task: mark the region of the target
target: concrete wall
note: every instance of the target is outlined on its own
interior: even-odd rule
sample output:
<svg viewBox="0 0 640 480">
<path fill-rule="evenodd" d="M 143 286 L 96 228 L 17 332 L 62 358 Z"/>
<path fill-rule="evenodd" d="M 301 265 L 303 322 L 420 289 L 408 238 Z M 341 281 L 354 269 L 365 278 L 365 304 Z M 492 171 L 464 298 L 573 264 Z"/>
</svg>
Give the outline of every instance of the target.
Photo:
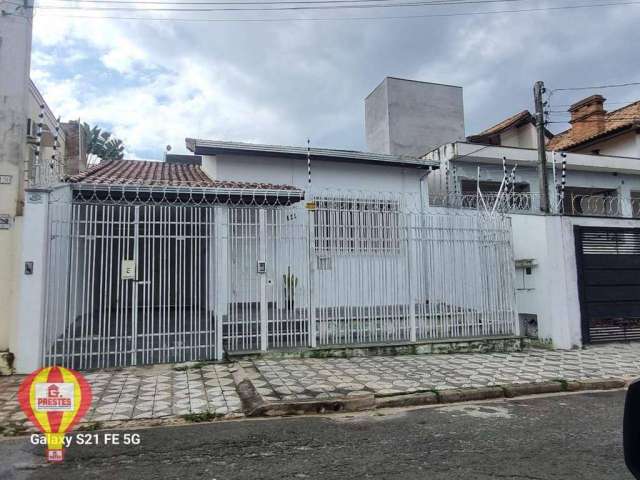
<svg viewBox="0 0 640 480">
<path fill-rule="evenodd" d="M 527 124 L 519 127 L 510 129 L 500 135 L 500 144 L 503 146 L 525 148 L 537 148 L 537 135 L 535 126 L 531 124 Z"/>
<path fill-rule="evenodd" d="M 307 179 L 307 164 L 305 159 L 291 158 L 267 158 L 254 155 L 234 155 L 222 154 L 215 156 L 203 156 L 202 169 L 217 180 L 256 181 L 297 186 L 307 191 L 330 190 L 359 190 L 371 192 L 403 192 L 409 194 L 416 194 L 420 192 L 419 180 L 427 171 L 422 169 L 346 162 L 312 160 L 312 182 L 310 188 Z"/>
<path fill-rule="evenodd" d="M 607 155 L 627 157 L 636 157 L 640 163 L 640 134 L 633 132 L 629 132 L 608 140 L 591 145 L 583 149 L 576 150 L 576 152 L 583 153 L 591 153 L 595 150 L 598 150 L 600 155 Z"/>
<path fill-rule="evenodd" d="M 462 87 L 437 84 L 387 77 L 365 100 L 365 125 L 368 150 L 373 152 L 400 155 L 420 156 L 445 143 L 461 140 L 465 138 Z"/>
<path fill-rule="evenodd" d="M 556 348 L 574 348 L 582 345 L 582 337 L 574 234 L 573 229 L 574 225 L 638 228 L 640 224 L 639 220 L 556 216 L 524 215 L 511 215 L 512 221 L 515 259 L 532 259 L 535 263 L 530 276 L 523 270 L 517 268 L 516 291 L 519 314 L 535 314 L 538 319 L 538 333 L 540 338 L 552 341 Z"/>
<path fill-rule="evenodd" d="M 0 184 L 0 214 L 9 216 L 9 229 L 0 229 L 0 304 L 2 308 L 0 312 L 0 350 L 8 348 L 10 323 L 16 316 L 17 269 L 19 262 L 20 226 L 22 221 L 16 219 L 22 215 L 23 203 L 21 196 L 23 182 L 23 169 L 27 150 L 25 145 L 30 62 L 32 10 L 28 9 L 17 15 L 0 15 L 0 174 L 7 183 Z M 16 5 L 4 5 L 11 14 Z"/>
</svg>

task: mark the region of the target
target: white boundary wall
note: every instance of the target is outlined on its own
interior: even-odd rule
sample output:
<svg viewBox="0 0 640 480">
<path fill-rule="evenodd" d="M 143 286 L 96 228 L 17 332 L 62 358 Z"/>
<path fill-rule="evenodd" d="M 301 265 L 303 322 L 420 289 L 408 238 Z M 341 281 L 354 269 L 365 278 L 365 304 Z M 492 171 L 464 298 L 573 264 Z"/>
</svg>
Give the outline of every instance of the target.
<svg viewBox="0 0 640 480">
<path fill-rule="evenodd" d="M 533 259 L 535 263 L 531 275 L 524 276 L 524 271 L 518 270 L 516 277 L 516 293 L 518 312 L 522 314 L 535 314 L 538 318 L 538 334 L 541 339 L 551 340 L 554 347 L 562 349 L 576 348 L 582 346 L 581 322 L 574 234 L 573 226 L 589 226 L 639 228 L 640 224 L 638 220 L 583 217 L 528 215 L 515 215 L 510 215 L 512 220 L 514 255 L 515 259 Z"/>
</svg>

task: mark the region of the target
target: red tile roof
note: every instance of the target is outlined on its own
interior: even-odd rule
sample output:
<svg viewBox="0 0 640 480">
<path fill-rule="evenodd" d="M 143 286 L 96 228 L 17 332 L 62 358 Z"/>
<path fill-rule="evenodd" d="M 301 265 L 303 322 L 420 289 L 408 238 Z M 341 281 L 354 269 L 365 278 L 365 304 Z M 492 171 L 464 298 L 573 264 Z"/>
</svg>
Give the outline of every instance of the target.
<svg viewBox="0 0 640 480">
<path fill-rule="evenodd" d="M 67 182 L 74 183 L 108 185 L 179 186 L 208 188 L 268 190 L 301 190 L 293 186 L 254 182 L 241 182 L 235 181 L 213 180 L 206 175 L 199 165 L 166 163 L 157 161 L 125 160 L 110 160 L 101 163 L 79 174 L 68 177 Z"/>
<path fill-rule="evenodd" d="M 532 122 L 534 118 L 528 110 L 524 110 L 514 115 L 483 131 L 478 134 L 467 137 L 471 141 L 478 141 L 484 138 L 501 133 L 509 128 Z"/>
<path fill-rule="evenodd" d="M 548 142 L 547 147 L 548 150 L 570 150 L 586 143 L 603 138 L 635 126 L 640 126 L 640 100 L 631 104 L 606 114 L 604 130 L 598 131 L 595 127 L 595 122 L 593 129 L 583 129 L 583 134 L 579 136 L 571 128 L 563 132 L 556 134 L 553 139 Z"/>
</svg>

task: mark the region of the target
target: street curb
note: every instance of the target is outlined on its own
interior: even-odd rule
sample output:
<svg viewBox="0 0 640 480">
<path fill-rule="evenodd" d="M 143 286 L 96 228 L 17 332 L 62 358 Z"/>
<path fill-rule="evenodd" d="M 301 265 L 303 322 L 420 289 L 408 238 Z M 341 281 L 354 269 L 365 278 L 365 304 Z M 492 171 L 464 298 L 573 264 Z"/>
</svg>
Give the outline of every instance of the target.
<svg viewBox="0 0 640 480">
<path fill-rule="evenodd" d="M 243 410 L 246 416 L 252 416 L 251 413 L 257 411 L 266 403 L 261 395 L 257 391 L 252 381 L 248 377 L 243 367 L 238 364 L 235 364 L 232 376 L 235 386 L 240 398 Z"/>
<path fill-rule="evenodd" d="M 375 399 L 376 408 L 391 408 L 426 405 L 454 403 L 502 398 L 514 398 L 520 396 L 565 392 L 607 390 L 625 388 L 632 381 L 619 378 L 608 378 L 606 379 L 591 379 L 576 381 L 557 380 L 548 382 L 532 383 L 486 387 L 437 390 L 431 392 L 413 393 L 379 397 Z"/>
<path fill-rule="evenodd" d="M 363 411 L 377 409 L 455 403 L 553 393 L 618 389 L 626 387 L 631 380 L 620 378 L 610 378 L 575 380 L 565 380 L 561 379 L 550 381 L 468 388 L 455 388 L 403 394 L 377 396 L 370 394 L 347 397 L 317 400 L 284 401 L 267 401 L 258 392 L 242 366 L 237 363 L 232 373 L 241 401 L 244 413 L 248 417 L 266 417 Z"/>
<path fill-rule="evenodd" d="M 360 395 L 356 396 L 332 399 L 289 401 L 276 401 L 268 402 L 259 394 L 242 366 L 236 364 L 232 375 L 246 417 L 270 416 L 283 416 L 300 415 L 312 413 L 349 412 L 368 410 L 375 408 L 375 399 L 373 394 Z"/>
</svg>

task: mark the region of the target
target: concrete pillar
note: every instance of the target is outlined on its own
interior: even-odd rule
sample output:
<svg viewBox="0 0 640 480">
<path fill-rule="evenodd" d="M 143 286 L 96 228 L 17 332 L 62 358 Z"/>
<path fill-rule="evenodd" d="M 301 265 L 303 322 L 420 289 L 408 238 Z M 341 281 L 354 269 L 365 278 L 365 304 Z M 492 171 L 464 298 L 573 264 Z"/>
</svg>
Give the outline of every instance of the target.
<svg viewBox="0 0 640 480">
<path fill-rule="evenodd" d="M 18 318 L 12 333 L 11 349 L 15 355 L 15 365 L 16 373 L 26 374 L 42 366 L 42 349 L 44 326 L 46 287 L 47 265 L 49 192 L 45 189 L 28 189 L 25 193 L 24 231 L 29 233 L 23 235 L 21 259 L 22 270 L 14 280 L 20 284 L 18 304 Z"/>
<path fill-rule="evenodd" d="M 552 340 L 555 348 L 568 349 L 581 346 L 580 321 L 580 312 L 575 255 L 574 239 L 571 222 L 560 216 L 545 216 L 547 251 L 547 264 L 555 266 L 547 271 L 546 286 L 546 300 L 548 319 L 551 323 Z"/>
<path fill-rule="evenodd" d="M 621 184 L 619 187 L 617 192 L 620 211 L 621 216 L 627 218 L 633 218 L 633 211 L 631 197 L 631 189 L 628 184 Z"/>
<path fill-rule="evenodd" d="M 223 317 L 228 317 L 229 313 L 230 291 L 229 259 L 230 253 L 230 246 L 229 207 L 225 206 L 216 206 L 213 211 L 212 239 L 213 265 L 212 272 L 213 280 L 210 284 L 209 291 L 210 305 L 214 305 L 216 336 L 216 352 L 218 361 L 223 359 Z"/>
</svg>

